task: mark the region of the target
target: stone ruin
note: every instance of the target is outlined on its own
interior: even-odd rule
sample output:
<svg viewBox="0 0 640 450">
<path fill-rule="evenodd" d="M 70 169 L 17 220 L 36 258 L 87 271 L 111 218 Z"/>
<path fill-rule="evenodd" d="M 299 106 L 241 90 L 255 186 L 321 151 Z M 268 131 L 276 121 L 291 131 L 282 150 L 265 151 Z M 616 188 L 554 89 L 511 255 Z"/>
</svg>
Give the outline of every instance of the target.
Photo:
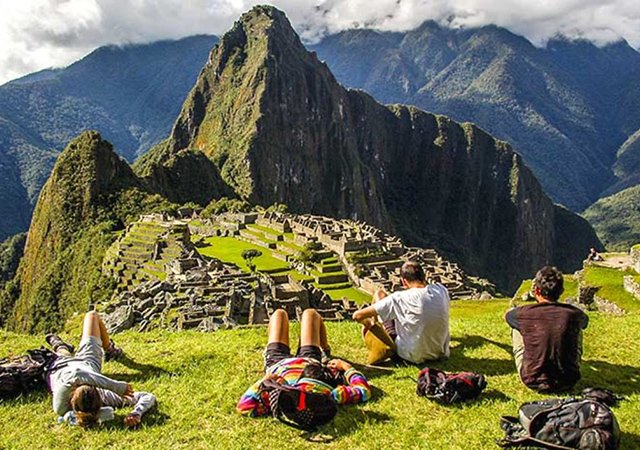
<svg viewBox="0 0 640 450">
<path fill-rule="evenodd" d="M 640 300 L 640 276 L 625 275 L 623 279 L 623 285 L 624 289 L 632 295 L 635 299 Z M 637 244 L 630 249 L 630 253 L 631 265 L 632 269 L 638 274 L 640 274 L 640 244 Z"/>
<path fill-rule="evenodd" d="M 630 253 L 631 263 L 634 270 L 639 274 L 640 274 L 640 244 L 637 244 L 630 249 Z"/>
<path fill-rule="evenodd" d="M 274 310 L 284 308 L 293 320 L 299 319 L 304 309 L 311 307 L 317 309 L 326 321 L 349 319 L 358 306 L 353 302 L 348 300 L 334 300 L 310 283 L 302 283 L 287 275 L 256 274 L 243 272 L 233 265 L 201 256 L 191 242 L 189 228 L 181 220 L 171 220 L 164 216 L 142 216 L 140 221 L 130 225 L 122 236 L 108 251 L 103 264 L 103 271 L 117 282 L 117 289 L 111 302 L 104 306 L 105 322 L 112 333 L 132 328 L 143 331 L 156 327 L 184 330 L 189 329 L 208 331 L 245 325 L 267 323 Z"/>
<path fill-rule="evenodd" d="M 400 286 L 400 268 L 406 260 L 416 260 L 421 263 L 430 282 L 440 282 L 447 287 L 452 298 L 479 297 L 484 290 L 485 297 L 495 292 L 495 287 L 486 281 L 467 276 L 461 268 L 439 256 L 435 250 L 406 247 L 401 240 L 363 222 L 348 220 L 339 220 L 321 216 L 271 212 L 255 213 L 226 213 L 207 219 L 198 219 L 195 224 L 189 223 L 190 232 L 203 236 L 230 236 L 270 250 L 272 256 L 295 266 L 297 254 L 304 246 L 313 242 L 320 244 L 324 250 L 314 252 L 319 259 L 335 256 L 336 261 L 328 265 L 316 265 L 313 269 L 322 274 L 322 280 L 315 279 L 319 285 L 323 281 L 327 284 L 345 283 L 352 284 L 371 295 L 379 289 L 391 291 Z"/>
<path fill-rule="evenodd" d="M 456 264 L 445 260 L 433 250 L 407 247 L 398 239 L 362 222 L 332 219 L 320 216 L 279 213 L 227 213 L 207 219 L 197 217 L 198 211 L 182 210 L 179 217 L 155 214 L 141 216 L 140 220 L 129 225 L 122 235 L 107 251 L 102 266 L 103 272 L 117 283 L 113 299 L 104 307 L 110 332 L 116 332 L 131 328 L 142 331 L 157 327 L 211 331 L 221 328 L 266 323 L 275 309 L 284 308 L 293 320 L 299 319 L 305 308 L 316 308 L 326 320 L 343 320 L 351 317 L 358 305 L 349 299 L 334 300 L 326 293 L 326 289 L 343 289 L 356 285 L 360 290 L 373 294 L 377 289 L 394 290 L 400 285 L 400 266 L 407 260 L 415 260 L 421 263 L 430 282 L 442 282 L 449 290 L 452 298 L 479 296 L 480 287 L 492 291 L 493 285 L 482 285 L 464 273 Z M 270 254 L 308 277 L 301 281 L 288 274 L 242 272 L 237 266 L 201 255 L 191 240 L 192 233 L 204 238 L 210 236 L 230 236 L 269 249 Z M 308 243 L 315 243 L 315 263 L 302 262 L 297 258 L 300 252 Z"/>
<path fill-rule="evenodd" d="M 302 245 L 312 242 L 317 242 L 337 256 L 338 260 L 351 281 L 361 289 L 371 294 L 380 288 L 390 292 L 400 286 L 400 268 L 405 261 L 412 260 L 419 262 L 423 266 L 428 282 L 440 282 L 447 287 L 452 298 L 478 297 L 480 289 L 495 292 L 495 287 L 485 281 L 468 277 L 457 265 L 440 257 L 435 250 L 406 247 L 399 238 L 391 236 L 376 228 L 363 222 L 348 220 L 340 220 L 319 216 L 267 212 L 254 219 L 256 224 L 279 231 L 293 233 L 295 242 Z"/>
</svg>

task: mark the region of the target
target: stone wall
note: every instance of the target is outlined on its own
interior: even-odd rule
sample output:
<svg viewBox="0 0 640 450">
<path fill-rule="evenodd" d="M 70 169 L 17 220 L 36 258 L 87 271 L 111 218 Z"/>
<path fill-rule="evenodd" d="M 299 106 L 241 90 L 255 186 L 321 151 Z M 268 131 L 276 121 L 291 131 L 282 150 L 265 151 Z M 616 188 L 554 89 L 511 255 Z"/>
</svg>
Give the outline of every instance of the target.
<svg viewBox="0 0 640 450">
<path fill-rule="evenodd" d="M 640 283 L 635 280 L 633 276 L 629 275 L 624 277 L 624 289 L 631 294 L 638 300 L 640 300 Z"/>
<path fill-rule="evenodd" d="M 636 272 L 640 273 L 640 244 L 638 244 L 631 248 L 630 252 L 633 268 L 634 268 Z"/>
</svg>

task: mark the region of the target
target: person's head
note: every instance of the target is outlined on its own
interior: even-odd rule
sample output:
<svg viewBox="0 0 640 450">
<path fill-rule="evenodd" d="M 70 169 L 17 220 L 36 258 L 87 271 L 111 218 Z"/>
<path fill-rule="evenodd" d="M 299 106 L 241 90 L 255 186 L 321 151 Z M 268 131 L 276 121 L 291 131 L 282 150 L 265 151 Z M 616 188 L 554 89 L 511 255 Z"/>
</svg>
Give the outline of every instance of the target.
<svg viewBox="0 0 640 450">
<path fill-rule="evenodd" d="M 315 362 L 311 362 L 305 366 L 301 375 L 301 378 L 309 378 L 313 379 L 318 380 L 334 388 L 340 384 L 340 379 L 339 374 L 335 374 L 326 366 L 322 364 Z"/>
<path fill-rule="evenodd" d="M 423 269 L 421 265 L 414 261 L 407 261 L 402 265 L 401 270 L 401 278 L 404 285 L 410 285 L 418 283 L 425 283 L 425 274 Z"/>
<path fill-rule="evenodd" d="M 78 425 L 85 427 L 91 426 L 97 422 L 99 413 L 102 403 L 99 393 L 96 387 L 87 385 L 80 385 L 74 389 L 70 401 L 71 406 L 75 413 Z"/>
<path fill-rule="evenodd" d="M 537 299 L 540 297 L 545 300 L 555 302 L 557 302 L 564 290 L 562 273 L 555 267 L 549 266 L 545 266 L 538 271 L 533 282 L 533 287 L 534 293 Z"/>
</svg>

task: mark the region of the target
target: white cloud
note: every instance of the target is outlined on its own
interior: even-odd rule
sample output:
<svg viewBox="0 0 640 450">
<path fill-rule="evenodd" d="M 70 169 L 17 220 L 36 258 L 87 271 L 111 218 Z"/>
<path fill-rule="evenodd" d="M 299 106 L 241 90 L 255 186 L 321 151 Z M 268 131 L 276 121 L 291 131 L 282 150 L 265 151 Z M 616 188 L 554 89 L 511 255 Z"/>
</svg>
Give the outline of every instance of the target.
<svg viewBox="0 0 640 450">
<path fill-rule="evenodd" d="M 246 0 L 22 0 L 0 2 L 0 83 L 40 69 L 67 65 L 101 45 L 151 41 L 203 33 L 220 35 L 228 29 L 241 13 L 262 2 Z M 416 27 L 429 18 L 456 27 L 473 27 L 493 23 L 525 36 L 539 45 L 556 34 L 590 39 L 600 44 L 623 38 L 636 48 L 640 47 L 640 1 L 634 0 L 481 0 L 272 0 L 273 4 L 284 10 L 305 39 L 314 40 L 325 34 L 356 27 L 369 27 L 387 30 L 406 30 Z"/>
</svg>

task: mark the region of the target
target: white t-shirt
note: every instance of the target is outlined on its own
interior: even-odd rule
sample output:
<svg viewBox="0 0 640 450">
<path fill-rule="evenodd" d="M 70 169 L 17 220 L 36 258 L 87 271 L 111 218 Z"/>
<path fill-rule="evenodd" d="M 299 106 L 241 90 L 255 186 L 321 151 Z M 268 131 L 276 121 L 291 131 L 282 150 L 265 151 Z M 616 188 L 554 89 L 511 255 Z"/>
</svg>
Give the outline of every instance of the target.
<svg viewBox="0 0 640 450">
<path fill-rule="evenodd" d="M 383 322 L 394 320 L 397 337 L 396 342 L 398 355 L 404 359 L 416 363 L 420 363 L 426 360 L 431 360 L 449 356 L 450 351 L 449 314 L 450 297 L 446 287 L 440 284 L 431 284 L 423 288 L 413 288 L 396 292 L 372 305 Z"/>
</svg>

